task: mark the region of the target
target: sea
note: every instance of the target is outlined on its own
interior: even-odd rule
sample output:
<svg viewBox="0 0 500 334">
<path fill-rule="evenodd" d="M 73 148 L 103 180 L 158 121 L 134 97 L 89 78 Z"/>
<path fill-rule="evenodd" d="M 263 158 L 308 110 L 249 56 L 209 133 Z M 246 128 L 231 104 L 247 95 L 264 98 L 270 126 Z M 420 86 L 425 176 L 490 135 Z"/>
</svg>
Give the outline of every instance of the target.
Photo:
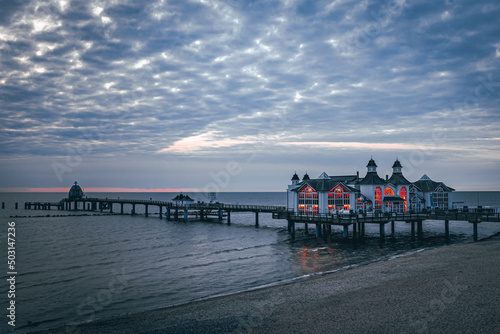
<svg viewBox="0 0 500 334">
<path fill-rule="evenodd" d="M 0 333 L 11 333 L 14 327 L 9 324 L 13 300 L 15 307 L 15 332 L 23 333 L 65 326 L 68 333 L 75 333 L 79 324 L 105 318 L 143 312 L 263 287 L 297 281 L 378 261 L 384 261 L 433 248 L 459 243 L 472 242 L 472 224 L 465 222 L 450 222 L 450 241 L 445 240 L 443 222 L 429 220 L 423 222 L 424 240 L 411 241 L 410 226 L 404 222 L 396 222 L 394 238 L 387 236 L 383 242 L 379 237 L 378 225 L 366 227 L 366 239 L 362 242 L 342 239 L 342 228 L 333 226 L 332 242 L 327 243 L 315 237 L 314 224 L 306 234 L 303 224 L 297 224 L 296 238 L 292 240 L 285 220 L 273 220 L 270 213 L 259 213 L 259 228 L 255 227 L 255 215 L 251 213 L 231 213 L 231 225 L 225 221 L 169 221 L 159 218 L 158 209 L 150 206 L 150 215 L 145 218 L 143 206 L 136 205 L 136 216 L 83 211 L 25 210 L 24 203 L 28 201 L 60 201 L 67 193 L 0 193 L 0 200 L 5 206 L 0 212 L 0 266 L 5 278 L 0 285 L 0 308 L 4 314 L 0 317 Z M 228 192 L 216 194 L 219 203 L 258 205 L 286 205 L 286 192 Z M 453 200 L 469 206 L 500 207 L 500 192 L 455 192 Z M 90 197 L 170 201 L 177 193 L 86 193 Z M 485 238 L 500 232 L 500 223 L 483 223 L 479 224 L 479 238 Z M 196 193 L 185 193 L 196 200 L 207 201 L 206 194 Z M 15 244 L 9 244 L 8 234 L 15 230 Z M 15 260 L 14 267 L 8 268 L 8 260 Z M 125 205 L 125 213 L 130 213 L 131 208 Z M 390 226 L 386 226 L 386 233 L 390 234 Z M 15 252 L 7 253 L 10 246 Z"/>
</svg>

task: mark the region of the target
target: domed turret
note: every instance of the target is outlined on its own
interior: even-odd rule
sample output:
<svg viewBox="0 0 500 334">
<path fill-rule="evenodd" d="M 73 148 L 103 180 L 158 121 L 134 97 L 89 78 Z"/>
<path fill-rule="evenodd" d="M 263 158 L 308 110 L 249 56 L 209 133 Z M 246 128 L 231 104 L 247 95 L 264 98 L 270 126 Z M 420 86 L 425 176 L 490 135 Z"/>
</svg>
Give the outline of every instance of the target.
<svg viewBox="0 0 500 334">
<path fill-rule="evenodd" d="M 376 172 L 377 165 L 376 164 L 372 157 L 368 163 L 366 167 L 368 168 L 367 172 Z"/>
<path fill-rule="evenodd" d="M 398 159 L 397 158 L 392 167 L 393 169 L 393 173 L 402 173 L 402 166 Z"/>
<path fill-rule="evenodd" d="M 74 185 L 70 188 L 68 196 L 69 199 L 72 200 L 80 199 L 84 196 L 83 191 L 76 181 L 75 181 Z"/>
</svg>

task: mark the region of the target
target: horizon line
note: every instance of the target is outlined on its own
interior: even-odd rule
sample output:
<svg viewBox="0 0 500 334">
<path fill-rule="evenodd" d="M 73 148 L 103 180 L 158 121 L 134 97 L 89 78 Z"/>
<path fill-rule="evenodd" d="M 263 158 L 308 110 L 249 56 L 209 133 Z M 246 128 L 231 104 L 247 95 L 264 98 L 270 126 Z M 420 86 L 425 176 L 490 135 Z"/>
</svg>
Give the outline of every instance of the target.
<svg viewBox="0 0 500 334">
<path fill-rule="evenodd" d="M 85 192 L 107 193 L 134 192 L 150 193 L 167 192 L 182 192 L 205 193 L 205 190 L 198 188 L 171 188 L 157 189 L 135 188 L 107 187 L 90 187 L 81 189 Z M 41 192 L 57 192 L 66 193 L 71 189 L 67 187 L 63 188 L 40 188 L 18 187 L 12 187 L 8 188 L 0 188 L 0 193 L 15 192 L 34 192 L 32 193 Z M 232 192 L 286 192 L 286 189 L 282 190 L 236 190 L 218 191 L 215 193 Z M 499 189 L 480 189 L 467 187 L 461 188 L 456 186 L 455 191 L 500 191 Z"/>
</svg>

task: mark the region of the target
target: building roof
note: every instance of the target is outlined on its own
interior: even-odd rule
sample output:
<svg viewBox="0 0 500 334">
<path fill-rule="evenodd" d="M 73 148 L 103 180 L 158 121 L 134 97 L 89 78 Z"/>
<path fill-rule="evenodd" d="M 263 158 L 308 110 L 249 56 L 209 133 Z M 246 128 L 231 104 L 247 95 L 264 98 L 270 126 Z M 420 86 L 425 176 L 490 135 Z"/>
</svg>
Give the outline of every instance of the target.
<svg viewBox="0 0 500 334">
<path fill-rule="evenodd" d="M 175 201 L 195 201 L 187 195 L 183 195 L 182 193 L 176 196 L 176 197 L 171 200 Z"/>
<path fill-rule="evenodd" d="M 298 192 L 302 191 L 305 187 L 310 186 L 317 192 L 328 192 L 337 186 L 340 185 L 345 189 L 350 192 L 357 192 L 357 190 L 349 186 L 342 182 L 337 181 L 330 179 L 314 179 L 312 180 L 307 180 L 303 181 L 296 187 L 290 190 Z"/>
<path fill-rule="evenodd" d="M 406 179 L 403 175 L 402 173 L 393 173 L 391 177 L 386 181 L 395 185 L 409 185 L 412 183 Z"/>
<path fill-rule="evenodd" d="M 398 159 L 397 158 L 392 167 L 393 168 L 398 168 L 396 167 L 401 168 L 402 168 L 402 166 Z"/>
<path fill-rule="evenodd" d="M 310 178 L 308 174 L 306 173 L 308 172 L 306 172 L 303 177 L 303 180 L 310 180 Z"/>
<path fill-rule="evenodd" d="M 374 185 L 379 185 L 385 184 L 385 181 L 381 178 L 380 178 L 376 172 L 368 172 L 366 176 L 359 182 L 359 184 Z"/>
<path fill-rule="evenodd" d="M 433 181 L 425 175 L 423 175 L 427 177 L 426 179 L 422 178 L 419 180 L 413 183 L 413 185 L 417 187 L 421 192 L 433 192 L 440 186 L 442 186 L 443 190 L 449 192 L 456 190 L 452 188 L 447 186 L 442 182 L 439 182 Z"/>
<path fill-rule="evenodd" d="M 293 181 L 294 180 L 300 180 L 300 179 L 296 172 L 295 172 L 291 180 Z"/>
<path fill-rule="evenodd" d="M 371 158 L 368 163 L 366 167 L 370 167 L 370 166 L 374 167 L 378 167 L 377 166 L 374 160 L 372 159 L 374 158 Z"/>
<path fill-rule="evenodd" d="M 357 181 L 358 176 L 356 175 L 342 175 L 340 176 L 330 176 L 330 179 L 333 180 L 346 183 L 349 183 Z"/>
</svg>

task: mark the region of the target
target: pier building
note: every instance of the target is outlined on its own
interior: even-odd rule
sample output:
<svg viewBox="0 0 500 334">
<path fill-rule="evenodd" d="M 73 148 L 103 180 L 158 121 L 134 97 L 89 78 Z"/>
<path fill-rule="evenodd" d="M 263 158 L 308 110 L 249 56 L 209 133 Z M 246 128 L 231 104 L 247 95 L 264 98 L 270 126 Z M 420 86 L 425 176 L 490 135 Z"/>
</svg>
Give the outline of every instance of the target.
<svg viewBox="0 0 500 334">
<path fill-rule="evenodd" d="M 403 167 L 397 158 L 392 167 L 393 171 L 391 177 L 382 178 L 378 175 L 376 162 L 371 158 L 367 165 L 367 171 L 365 177 L 360 177 L 358 172 L 354 175 L 329 176 L 325 171 L 315 179 L 311 179 L 306 172 L 301 181 L 295 172 L 287 189 L 287 209 L 302 215 L 330 215 L 345 212 L 394 212 L 398 213 L 409 212 L 420 212 L 438 209 L 443 210 L 452 209 L 452 193 L 454 189 L 441 182 L 433 181 L 426 175 L 415 182 L 408 181 L 403 175 Z"/>
</svg>

